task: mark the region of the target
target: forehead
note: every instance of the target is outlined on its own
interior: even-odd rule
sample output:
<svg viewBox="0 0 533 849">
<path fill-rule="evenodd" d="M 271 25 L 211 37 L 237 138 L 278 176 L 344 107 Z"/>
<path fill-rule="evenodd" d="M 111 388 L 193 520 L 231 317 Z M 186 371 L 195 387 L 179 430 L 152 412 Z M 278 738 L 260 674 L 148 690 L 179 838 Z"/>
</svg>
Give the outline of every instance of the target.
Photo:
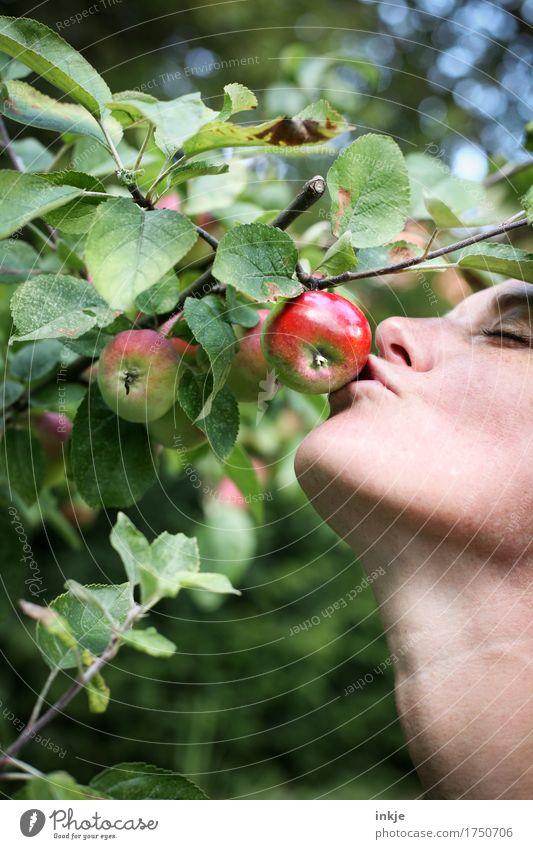
<svg viewBox="0 0 533 849">
<path fill-rule="evenodd" d="M 448 317 L 467 321 L 472 320 L 491 311 L 498 312 L 498 305 L 503 306 L 507 302 L 515 301 L 513 298 L 529 300 L 533 312 L 533 284 L 514 279 L 510 279 L 487 289 L 469 296 L 448 313 Z"/>
</svg>

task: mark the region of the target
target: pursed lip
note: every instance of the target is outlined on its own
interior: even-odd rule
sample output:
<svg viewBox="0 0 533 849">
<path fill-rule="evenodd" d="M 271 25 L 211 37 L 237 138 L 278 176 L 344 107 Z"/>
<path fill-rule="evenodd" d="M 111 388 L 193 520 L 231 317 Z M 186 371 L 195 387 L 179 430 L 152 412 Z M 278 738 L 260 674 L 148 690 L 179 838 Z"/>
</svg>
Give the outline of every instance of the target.
<svg viewBox="0 0 533 849">
<path fill-rule="evenodd" d="M 330 406 L 332 414 L 353 404 L 357 397 L 368 391 L 380 393 L 385 390 L 397 395 L 399 394 L 383 365 L 383 360 L 376 356 L 371 354 L 365 366 L 358 376 L 344 386 L 329 395 Z"/>
</svg>

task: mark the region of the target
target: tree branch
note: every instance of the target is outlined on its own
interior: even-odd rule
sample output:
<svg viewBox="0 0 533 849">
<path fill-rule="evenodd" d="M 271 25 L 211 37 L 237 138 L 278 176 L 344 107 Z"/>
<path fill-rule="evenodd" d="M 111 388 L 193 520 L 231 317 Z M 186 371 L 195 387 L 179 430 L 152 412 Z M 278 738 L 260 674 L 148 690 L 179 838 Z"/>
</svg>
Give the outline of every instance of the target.
<svg viewBox="0 0 533 849">
<path fill-rule="evenodd" d="M 271 222 L 271 226 L 284 230 L 300 215 L 313 206 L 324 194 L 326 187 L 326 182 L 322 176 L 318 175 L 307 182 L 299 193 L 288 206 Z M 206 295 L 220 283 L 211 275 L 210 266 L 204 273 L 189 285 L 181 294 L 176 306 L 170 315 L 174 314 L 181 309 L 186 298 L 191 296 Z"/>
<path fill-rule="evenodd" d="M 318 175 L 307 182 L 299 194 L 294 199 L 288 207 L 284 210 L 271 222 L 271 226 L 284 230 L 305 211 L 306 211 L 322 197 L 326 189 L 326 182 L 322 176 Z"/>
<path fill-rule="evenodd" d="M 14 762 L 14 757 L 41 729 L 49 724 L 56 716 L 62 712 L 79 692 L 86 686 L 117 653 L 120 647 L 122 634 L 126 632 L 143 613 L 143 608 L 136 603 L 131 609 L 122 626 L 113 636 L 104 652 L 98 657 L 94 661 L 86 671 L 79 675 L 72 685 L 65 691 L 49 709 L 33 722 L 29 722 L 17 738 L 5 751 L 4 755 L 0 760 L 0 769 Z"/>
<path fill-rule="evenodd" d="M 198 225 L 194 225 L 197 232 L 200 237 L 208 244 L 216 251 L 219 245 L 219 241 L 207 231 Z"/>
<path fill-rule="evenodd" d="M 430 252 L 419 257 L 413 257 L 398 263 L 366 271 L 352 272 L 345 272 L 340 275 L 313 281 L 310 275 L 303 275 L 299 278 L 301 282 L 308 285 L 312 282 L 313 288 L 321 290 L 357 280 L 398 273 L 434 259 L 488 239 L 528 225 L 527 217 L 516 221 L 505 222 L 493 228 Z"/>
<path fill-rule="evenodd" d="M 22 160 L 15 152 L 12 147 L 11 142 L 4 120 L 0 116 L 0 139 L 6 153 L 15 169 L 20 172 L 24 172 L 25 170 L 24 164 Z"/>
<path fill-rule="evenodd" d="M 524 170 L 525 170 L 533 166 L 533 158 L 517 163 L 508 163 L 497 171 L 489 175 L 484 179 L 483 184 L 486 188 L 492 186 L 502 181 L 507 180 Z"/>
</svg>

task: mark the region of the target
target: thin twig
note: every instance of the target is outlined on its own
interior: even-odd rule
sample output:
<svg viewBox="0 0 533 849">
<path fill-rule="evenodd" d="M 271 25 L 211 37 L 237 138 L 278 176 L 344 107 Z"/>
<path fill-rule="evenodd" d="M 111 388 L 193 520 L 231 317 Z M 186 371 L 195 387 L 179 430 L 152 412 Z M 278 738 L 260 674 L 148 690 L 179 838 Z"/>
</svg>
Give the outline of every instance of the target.
<svg viewBox="0 0 533 849">
<path fill-rule="evenodd" d="M 46 169 L 46 173 L 49 173 L 55 170 L 55 168 L 59 163 L 61 159 L 66 152 L 72 145 L 71 143 L 64 143 L 60 148 L 55 155 L 53 159 L 49 165 Z"/>
<path fill-rule="evenodd" d="M 99 120 L 98 122 L 106 140 L 111 155 L 114 160 L 118 170 L 123 172 L 125 169 L 124 163 L 122 161 L 115 145 L 109 132 L 103 120 Z"/>
<path fill-rule="evenodd" d="M 26 774 L 31 778 L 40 778 L 45 777 L 43 773 L 35 767 L 29 764 L 14 757 L 11 757 L 10 760 L 11 765 L 15 766 L 21 771 Z"/>
<path fill-rule="evenodd" d="M 30 774 L 20 772 L 16 773 L 7 773 L 3 772 L 5 773 L 0 773 L 0 780 L 5 781 L 27 781 L 32 780 L 33 776 L 29 775 Z"/>
<path fill-rule="evenodd" d="M 133 168 L 134 171 L 137 171 L 140 167 L 145 152 L 152 135 L 153 125 L 150 124 L 148 128 L 147 132 L 143 141 Z"/>
<path fill-rule="evenodd" d="M 517 163 L 508 163 L 497 171 L 490 174 L 484 179 L 483 183 L 485 187 L 490 187 L 502 181 L 507 180 L 524 170 L 525 170 L 533 166 L 533 158 Z"/>
<path fill-rule="evenodd" d="M 218 282 L 212 277 L 211 268 L 208 268 L 202 275 L 190 284 L 187 288 L 182 291 L 172 314 L 181 309 L 187 297 L 194 297 L 202 294 L 207 295 Z"/>
<path fill-rule="evenodd" d="M 46 680 L 42 689 L 38 695 L 37 699 L 27 724 L 31 726 L 35 723 L 38 718 L 45 700 L 50 688 L 57 676 L 59 671 L 58 666 L 57 668 L 52 669 Z"/>
<path fill-rule="evenodd" d="M 72 685 L 61 695 L 53 705 L 32 724 L 28 723 L 18 737 L 5 751 L 4 757 L 0 761 L 0 768 L 15 762 L 14 757 L 42 728 L 46 726 L 59 714 L 63 711 L 74 698 L 101 670 L 117 653 L 120 647 L 122 634 L 126 632 L 143 613 L 143 608 L 135 603 L 118 631 L 114 634 L 104 652 L 96 658 L 88 669 L 79 675 Z"/>
<path fill-rule="evenodd" d="M 528 225 L 528 220 L 524 218 L 513 222 L 506 222 L 491 229 L 435 250 L 424 256 L 414 257 L 398 263 L 366 271 L 352 272 L 345 272 L 339 275 L 319 280 L 315 288 L 322 289 L 338 286 L 348 282 L 391 274 L 395 274 L 420 264 L 456 251 L 482 241 Z M 301 282 L 308 282 L 305 277 Z"/>
<path fill-rule="evenodd" d="M 20 172 L 25 172 L 25 167 L 23 162 L 13 149 L 11 141 L 4 121 L 0 116 L 0 139 L 6 153 L 15 169 Z"/>
<path fill-rule="evenodd" d="M 28 222 L 25 226 L 34 233 L 37 237 L 43 241 L 44 245 L 52 250 L 56 250 L 56 244 L 50 239 L 52 239 L 51 235 L 47 236 L 35 225 L 31 222 Z"/>
<path fill-rule="evenodd" d="M 423 256 L 424 260 L 426 260 L 431 247 L 435 240 L 439 231 L 435 228 L 425 248 L 422 256 Z"/>
<path fill-rule="evenodd" d="M 169 166 L 162 170 L 146 192 L 147 198 L 152 199 L 153 193 L 159 184 L 174 170 L 181 164 L 185 157 L 184 155 L 179 156 L 177 155 L 183 152 L 177 151 L 174 155 L 173 160 Z"/>
<path fill-rule="evenodd" d="M 88 191 L 84 190 L 82 193 L 83 198 L 84 197 L 107 198 L 116 198 L 116 196 L 106 192 Z"/>
<path fill-rule="evenodd" d="M 197 232 L 200 237 L 216 251 L 219 245 L 219 241 L 207 231 L 198 225 L 194 225 Z"/>
</svg>

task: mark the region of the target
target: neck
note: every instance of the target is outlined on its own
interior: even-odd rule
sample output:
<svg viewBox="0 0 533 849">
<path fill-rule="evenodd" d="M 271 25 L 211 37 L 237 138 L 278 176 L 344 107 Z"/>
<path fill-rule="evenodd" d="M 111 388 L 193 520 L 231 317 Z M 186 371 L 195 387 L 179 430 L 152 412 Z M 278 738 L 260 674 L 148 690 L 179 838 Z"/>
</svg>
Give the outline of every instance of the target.
<svg viewBox="0 0 533 849">
<path fill-rule="evenodd" d="M 527 590 L 532 563 L 519 552 L 487 552 L 421 531 L 390 524 L 387 529 L 361 527 L 350 543 L 369 571 L 382 564 L 385 573 L 373 583 L 395 668 L 397 704 L 411 755 L 430 796 L 437 798 L 494 798 L 499 795 L 515 799 L 533 791 L 533 774 L 521 775 L 531 760 L 530 729 L 533 725 L 533 704 L 526 698 L 533 688 L 533 669 L 529 663 L 533 653 L 533 623 L 531 597 Z"/>
</svg>

